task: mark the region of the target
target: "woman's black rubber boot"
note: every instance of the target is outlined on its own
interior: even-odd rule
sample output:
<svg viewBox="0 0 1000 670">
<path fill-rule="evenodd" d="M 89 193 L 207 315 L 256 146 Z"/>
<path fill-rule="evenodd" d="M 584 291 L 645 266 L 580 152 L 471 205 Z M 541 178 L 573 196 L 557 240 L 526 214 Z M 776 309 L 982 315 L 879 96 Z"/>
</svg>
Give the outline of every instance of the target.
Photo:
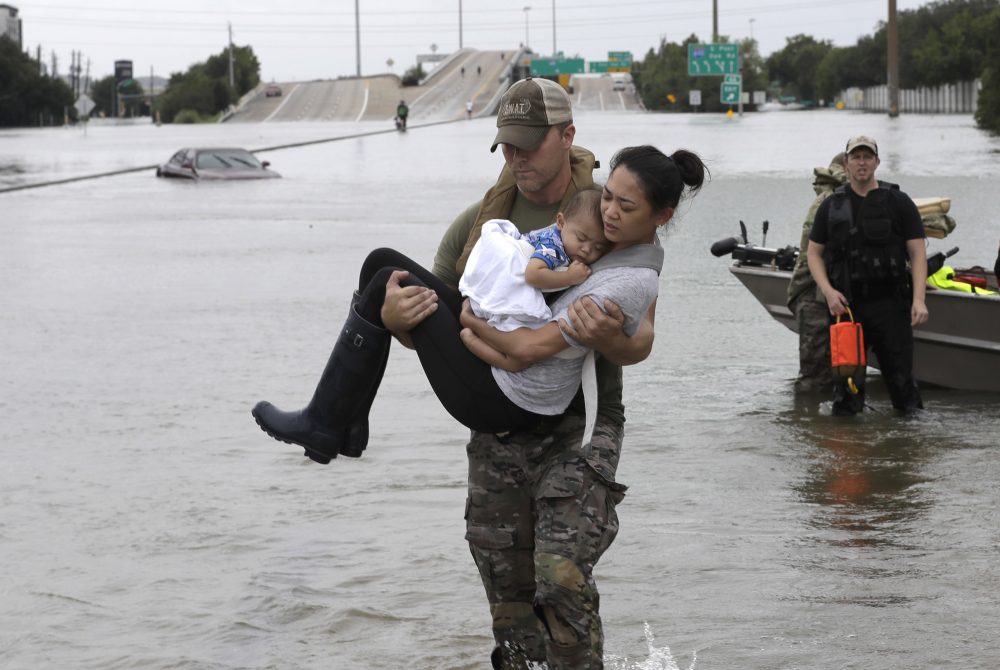
<svg viewBox="0 0 1000 670">
<path fill-rule="evenodd" d="M 389 353 L 389 347 L 386 347 L 385 353 L 371 389 L 368 394 L 367 399 L 362 405 L 356 418 L 349 427 L 345 443 L 340 450 L 340 454 L 348 457 L 357 458 L 361 456 L 367 445 L 369 436 L 368 416 L 375 397 L 378 391 L 387 364 Z M 360 302 L 361 296 L 359 291 L 355 291 L 353 296 L 352 307 Z"/>
<path fill-rule="evenodd" d="M 366 401 L 362 404 L 356 417 L 349 427 L 345 442 L 340 451 L 341 454 L 348 457 L 357 458 L 361 456 L 367 445 L 369 436 L 369 429 L 368 418 L 370 410 L 382 379 L 387 364 L 389 353 L 389 347 L 387 346 L 380 366 L 375 377 L 373 385 L 368 394 Z"/>
<path fill-rule="evenodd" d="M 260 427 L 275 439 L 304 447 L 306 456 L 319 463 L 326 464 L 345 448 L 350 427 L 363 410 L 366 416 L 375 390 L 379 384 L 391 341 L 389 332 L 364 320 L 353 306 L 310 402 L 304 409 L 289 412 L 283 411 L 266 401 L 259 402 L 252 410 L 252 415 Z"/>
</svg>

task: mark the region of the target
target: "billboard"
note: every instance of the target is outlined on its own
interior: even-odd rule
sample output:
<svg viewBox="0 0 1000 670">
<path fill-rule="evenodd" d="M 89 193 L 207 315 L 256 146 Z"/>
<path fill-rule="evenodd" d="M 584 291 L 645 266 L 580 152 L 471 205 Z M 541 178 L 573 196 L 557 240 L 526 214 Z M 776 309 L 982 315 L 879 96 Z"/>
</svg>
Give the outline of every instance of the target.
<svg viewBox="0 0 1000 670">
<path fill-rule="evenodd" d="M 117 117 L 122 117 L 124 110 L 124 106 L 120 99 L 120 88 L 122 85 L 132 81 L 133 77 L 133 62 L 130 60 L 116 60 L 114 63 L 114 77 L 115 85 L 113 91 L 113 115 Z"/>
<path fill-rule="evenodd" d="M 130 60 L 118 60 L 114 62 L 115 82 L 117 85 L 124 81 L 132 79 L 133 67 L 133 62 Z"/>
</svg>

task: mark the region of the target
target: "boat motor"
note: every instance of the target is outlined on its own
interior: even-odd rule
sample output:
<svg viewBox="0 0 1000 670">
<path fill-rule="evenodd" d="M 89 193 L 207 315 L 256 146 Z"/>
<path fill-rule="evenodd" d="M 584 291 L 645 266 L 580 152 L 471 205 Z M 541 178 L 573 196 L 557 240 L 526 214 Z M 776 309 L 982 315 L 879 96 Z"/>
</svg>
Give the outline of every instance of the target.
<svg viewBox="0 0 1000 670">
<path fill-rule="evenodd" d="M 779 249 L 762 246 L 757 246 L 748 242 L 746 227 L 742 219 L 739 223 L 741 232 L 739 237 L 730 237 L 719 240 L 711 245 L 710 250 L 715 257 L 720 257 L 731 254 L 732 258 L 741 265 L 762 266 L 773 266 L 780 270 L 793 270 L 800 251 L 798 247 L 788 246 Z M 937 252 L 927 257 L 928 271 L 928 277 L 941 269 L 947 259 L 960 251 L 957 246 L 945 252 Z M 762 227 L 765 240 L 769 223 L 765 220 Z"/>
<path fill-rule="evenodd" d="M 779 249 L 761 247 L 751 244 L 743 244 L 735 236 L 715 242 L 711 247 L 711 252 L 714 256 L 719 257 L 729 254 L 742 265 L 772 265 L 782 270 L 793 270 L 799 251 L 797 247 L 789 246 Z"/>
<path fill-rule="evenodd" d="M 793 270 L 799 251 L 797 247 L 787 246 L 781 249 L 776 249 L 759 246 L 749 243 L 747 235 L 747 228 L 744 222 L 739 220 L 740 236 L 726 238 L 713 243 L 710 250 L 714 256 L 719 257 L 731 254 L 733 259 L 743 265 L 772 265 L 782 270 Z M 769 223 L 766 219 L 762 226 L 765 241 Z"/>
</svg>

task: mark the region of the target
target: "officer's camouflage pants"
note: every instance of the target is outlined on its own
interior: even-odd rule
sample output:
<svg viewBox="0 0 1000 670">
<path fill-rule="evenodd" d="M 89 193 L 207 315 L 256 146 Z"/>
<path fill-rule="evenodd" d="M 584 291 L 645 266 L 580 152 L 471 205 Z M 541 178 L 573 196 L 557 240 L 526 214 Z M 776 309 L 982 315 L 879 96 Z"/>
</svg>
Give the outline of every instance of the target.
<svg viewBox="0 0 1000 670">
<path fill-rule="evenodd" d="M 474 433 L 469 445 L 469 492 L 466 511 L 467 537 L 490 603 L 496 647 L 492 658 L 495 668 L 525 668 L 530 663 L 546 662 L 549 670 L 582 670 L 603 668 L 603 633 L 599 611 L 599 595 L 592 575 L 594 566 L 617 535 L 618 521 L 615 506 L 624 496 L 625 487 L 612 481 L 624 434 L 621 426 L 598 419 L 590 451 L 580 448 L 584 421 L 577 415 L 567 415 L 552 430 L 520 432 L 506 437 Z"/>
<path fill-rule="evenodd" d="M 796 390 L 805 392 L 828 391 L 833 387 L 835 381 L 832 373 L 829 334 L 830 321 L 829 308 L 818 289 L 810 289 L 797 297 L 791 306 L 797 323 L 799 338 L 799 354 L 800 364 L 798 377 L 795 383 Z"/>
</svg>

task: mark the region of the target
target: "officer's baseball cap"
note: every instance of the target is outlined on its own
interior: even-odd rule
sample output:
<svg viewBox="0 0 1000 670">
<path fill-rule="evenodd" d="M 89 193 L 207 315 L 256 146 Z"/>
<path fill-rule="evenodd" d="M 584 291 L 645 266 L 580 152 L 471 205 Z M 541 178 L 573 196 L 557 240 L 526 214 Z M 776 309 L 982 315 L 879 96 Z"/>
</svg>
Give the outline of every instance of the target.
<svg viewBox="0 0 1000 670">
<path fill-rule="evenodd" d="M 529 77 L 516 83 L 505 92 L 501 99 L 496 121 L 498 130 L 490 152 L 494 152 L 499 144 L 509 144 L 520 149 L 530 151 L 535 149 L 540 145 L 551 126 L 572 121 L 571 100 L 563 87 L 554 81 Z"/>
<path fill-rule="evenodd" d="M 878 156 L 878 149 L 876 141 L 871 137 L 863 135 L 859 135 L 851 138 L 847 143 L 845 153 L 850 154 L 855 148 L 864 147 L 868 148 L 873 152 L 875 156 Z"/>
</svg>

